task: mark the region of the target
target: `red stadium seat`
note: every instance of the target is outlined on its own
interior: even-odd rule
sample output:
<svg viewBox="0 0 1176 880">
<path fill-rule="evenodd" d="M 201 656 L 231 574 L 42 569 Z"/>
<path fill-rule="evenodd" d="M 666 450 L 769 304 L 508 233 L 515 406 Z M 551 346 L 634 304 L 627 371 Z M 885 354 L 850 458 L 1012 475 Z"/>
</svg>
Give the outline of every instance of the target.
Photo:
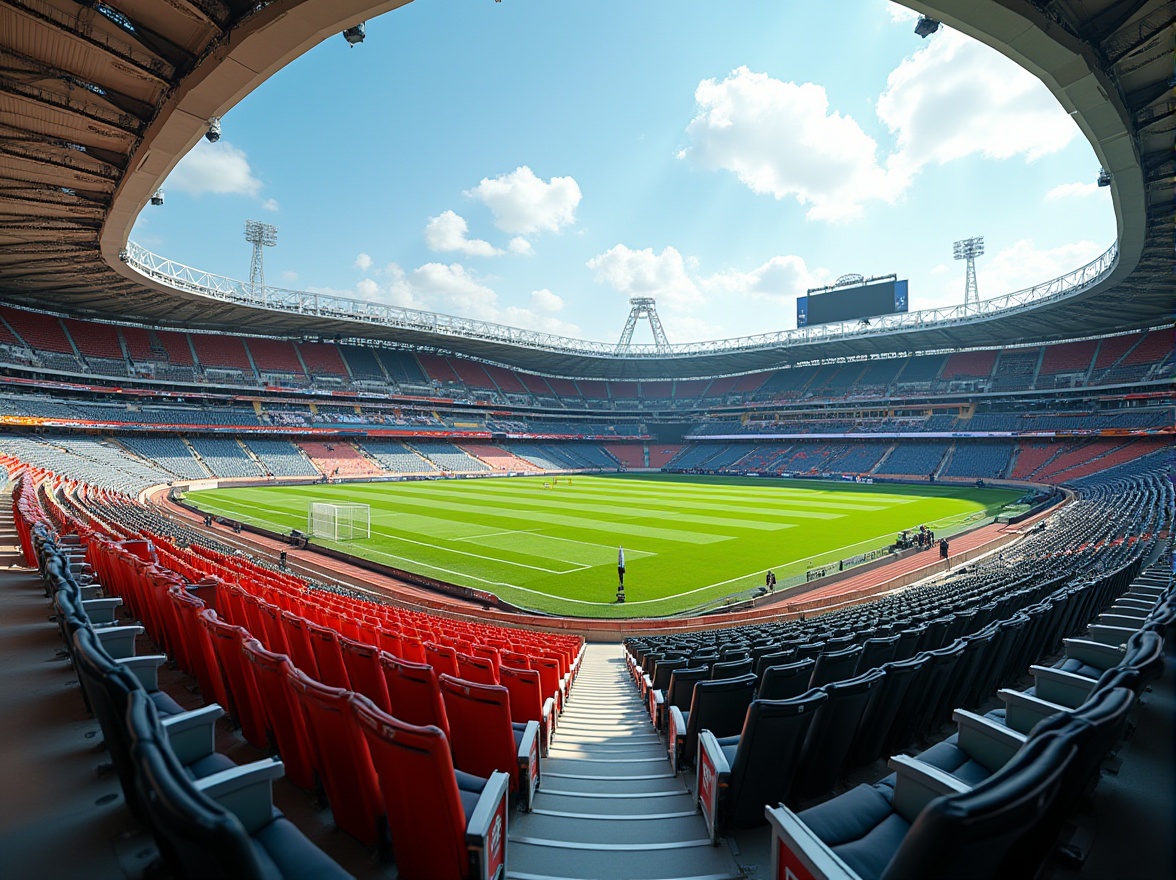
<svg viewBox="0 0 1176 880">
<path fill-rule="evenodd" d="M 397 717 L 409 723 L 422 726 L 433 725 L 441 729 L 448 737 L 450 728 L 436 673 L 430 665 L 404 661 L 382 651 L 378 658 L 384 673 L 390 708 Z"/>
<path fill-rule="evenodd" d="M 200 613 L 201 622 L 211 637 L 229 692 L 229 702 L 225 706 L 240 726 L 242 734 L 250 743 L 259 748 L 266 749 L 269 745 L 264 701 L 260 696 L 250 668 L 243 662 L 242 645 L 253 638 L 244 627 L 234 626 L 217 618 L 216 613 L 209 608 Z"/>
<path fill-rule="evenodd" d="M 322 683 L 332 687 L 347 689 L 351 688 L 340 645 L 340 636 L 337 630 L 308 622 L 306 629 L 317 664 L 318 674 L 315 678 Z"/>
<path fill-rule="evenodd" d="M 296 669 L 289 669 L 285 681 L 303 709 L 319 775 L 337 827 L 369 847 L 379 845 L 384 823 L 384 805 L 367 747 L 348 704 L 352 692 L 315 681 Z"/>
<path fill-rule="evenodd" d="M 459 673 L 459 677 L 465 680 L 491 685 L 499 684 L 498 675 L 492 662 L 488 659 L 459 652 L 456 656 Z"/>
<path fill-rule="evenodd" d="M 339 642 L 351 689 L 371 699 L 382 711 L 389 712 L 389 698 L 384 673 L 379 661 L 380 650 L 373 645 L 359 642 L 341 637 Z"/>
<path fill-rule="evenodd" d="M 297 786 L 307 791 L 315 789 L 315 761 L 301 707 L 295 701 L 286 682 L 286 675 L 294 668 L 287 655 L 268 651 L 255 639 L 242 645 L 243 657 L 251 668 L 260 694 L 265 702 L 270 723 L 270 731 L 286 769 L 286 777 Z"/>
<path fill-rule="evenodd" d="M 479 684 L 441 674 L 439 682 L 450 726 L 450 740 L 456 768 L 480 776 L 487 776 L 496 770 L 508 772 L 511 778 L 511 791 L 519 797 L 521 807 L 529 812 L 534 793 L 540 781 L 539 724 L 534 721 L 512 724 L 509 693 L 505 687 Z"/>
<path fill-rule="evenodd" d="M 544 695 L 539 673 L 533 670 L 522 670 L 504 666 L 500 670 L 500 682 L 509 692 L 511 715 L 513 722 L 537 721 L 540 725 L 541 735 L 542 757 L 547 756 L 556 724 L 555 702 L 552 697 Z"/>
<path fill-rule="evenodd" d="M 457 651 L 452 646 L 439 644 L 435 642 L 427 641 L 424 646 L 426 662 L 434 668 L 438 675 L 446 674 L 460 678 L 457 660 Z"/>
<path fill-rule="evenodd" d="M 282 624 L 286 634 L 286 645 L 290 659 L 294 666 L 313 678 L 317 678 L 319 674 L 317 662 L 307 629 L 310 623 L 299 615 L 289 611 L 283 611 L 281 615 Z"/>
<path fill-rule="evenodd" d="M 360 695 L 351 695 L 351 708 L 367 745 L 387 809 L 387 818 L 391 833 L 398 877 L 402 880 L 491 880 L 504 871 L 508 816 L 508 778 L 506 773 L 493 773 L 479 792 L 459 790 L 449 747 L 443 732 L 435 726 L 421 727 L 407 724 L 385 713 Z"/>
</svg>

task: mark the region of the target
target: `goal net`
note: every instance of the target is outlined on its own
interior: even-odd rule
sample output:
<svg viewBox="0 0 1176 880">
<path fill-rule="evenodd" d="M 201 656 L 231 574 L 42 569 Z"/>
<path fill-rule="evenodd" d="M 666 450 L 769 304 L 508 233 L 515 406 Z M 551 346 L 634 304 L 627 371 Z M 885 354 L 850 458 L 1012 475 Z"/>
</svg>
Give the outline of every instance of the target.
<svg viewBox="0 0 1176 880">
<path fill-rule="evenodd" d="M 319 537 L 341 542 L 370 538 L 370 505 L 362 503 L 341 503 L 311 502 L 308 513 L 307 534 L 312 537 Z"/>
</svg>

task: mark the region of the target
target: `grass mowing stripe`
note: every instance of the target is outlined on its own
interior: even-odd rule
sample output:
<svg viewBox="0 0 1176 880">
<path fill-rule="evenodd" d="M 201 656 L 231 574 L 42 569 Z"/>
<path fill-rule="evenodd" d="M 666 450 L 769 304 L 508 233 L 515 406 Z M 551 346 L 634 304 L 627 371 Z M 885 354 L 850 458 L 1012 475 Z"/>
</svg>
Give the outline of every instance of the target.
<svg viewBox="0 0 1176 880">
<path fill-rule="evenodd" d="M 302 530 L 309 501 L 355 501 L 371 504 L 372 540 L 335 545 L 340 549 L 467 586 L 492 589 L 508 601 L 538 610 L 609 617 L 672 613 L 762 584 L 765 569 L 803 577 L 806 564 L 822 564 L 864 551 L 861 535 L 876 535 L 879 547 L 902 528 L 979 518 L 985 508 L 1011 500 L 1020 493 L 953 486 L 888 484 L 884 487 L 826 482 L 657 475 L 575 476 L 572 485 L 544 491 L 544 477 L 252 488 L 190 493 L 190 500 L 245 521 L 247 517 Z M 626 606 L 614 606 L 616 545 L 625 545 L 628 566 Z M 781 507 L 835 519 L 781 516 Z M 718 519 L 723 523 L 691 524 L 687 517 Z M 782 522 L 792 527 L 782 530 L 755 527 Z"/>
</svg>

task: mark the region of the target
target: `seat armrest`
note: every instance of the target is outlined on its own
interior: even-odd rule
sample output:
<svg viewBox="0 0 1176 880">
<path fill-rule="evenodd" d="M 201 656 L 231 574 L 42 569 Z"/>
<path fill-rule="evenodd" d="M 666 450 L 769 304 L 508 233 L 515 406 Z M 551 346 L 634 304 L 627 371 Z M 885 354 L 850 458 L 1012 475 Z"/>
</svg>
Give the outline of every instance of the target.
<svg viewBox="0 0 1176 880">
<path fill-rule="evenodd" d="M 106 625 L 114 622 L 117 608 L 123 604 L 123 599 L 115 597 L 85 600 L 81 601 L 83 610 L 93 625 Z"/>
<path fill-rule="evenodd" d="M 94 631 L 101 645 L 111 658 L 117 660 L 135 656 L 135 638 L 144 631 L 144 627 L 140 625 L 129 625 L 125 626 L 102 628 Z"/>
<path fill-rule="evenodd" d="M 542 713 L 542 756 L 546 757 L 548 753 L 557 724 L 557 715 L 554 698 L 549 697 L 543 702 Z"/>
<path fill-rule="evenodd" d="M 1085 639 L 1069 638 L 1064 640 L 1065 652 L 1068 657 L 1102 670 L 1110 668 L 1118 664 L 1122 659 L 1125 653 L 1125 648 L 1109 646 Z"/>
<path fill-rule="evenodd" d="M 1005 723 L 1009 727 L 1019 732 L 1027 734 L 1039 722 L 1061 712 L 1069 711 L 1069 707 L 1048 701 L 1039 697 L 1008 689 L 1001 689 L 997 695 L 1004 700 L 1006 709 Z"/>
<path fill-rule="evenodd" d="M 970 791 L 972 786 L 931 765 L 904 755 L 897 755 L 889 759 L 888 766 L 897 773 L 893 798 L 894 811 L 911 824 L 928 803 L 938 797 Z"/>
<path fill-rule="evenodd" d="M 104 594 L 101 584 L 97 583 L 89 583 L 91 584 L 79 585 L 80 598 L 84 601 L 90 601 L 102 598 Z"/>
<path fill-rule="evenodd" d="M 956 709 L 953 714 L 953 719 L 958 725 L 958 746 L 972 758 L 989 770 L 994 771 L 1003 766 L 1023 745 L 1027 738 L 1026 734 L 967 710 Z"/>
<path fill-rule="evenodd" d="M 1109 607 L 1108 611 L 1100 615 L 1100 618 L 1108 616 L 1117 616 L 1134 620 L 1144 620 L 1150 613 L 1151 609 L 1145 609 L 1137 607 L 1133 605 L 1124 605 L 1117 603 Z"/>
<path fill-rule="evenodd" d="M 520 805 L 524 812 L 530 812 L 534 795 L 540 784 L 540 727 L 538 721 L 527 722 L 519 747 L 517 756 L 519 768 L 521 803 Z"/>
<path fill-rule="evenodd" d="M 1149 611 L 1156 603 L 1156 598 L 1144 595 L 1135 595 L 1127 594 L 1115 600 L 1114 605 L 1126 608 L 1135 608 L 1142 611 Z"/>
<path fill-rule="evenodd" d="M 665 699 L 663 690 L 658 689 L 654 689 L 649 692 L 649 700 L 648 704 L 651 721 L 656 729 L 660 729 L 661 725 L 661 717 L 664 706 Z"/>
<path fill-rule="evenodd" d="M 158 669 L 168 660 L 165 654 L 126 657 L 119 660 L 120 664 L 126 667 L 136 676 L 143 687 L 149 693 L 159 690 L 158 677 Z"/>
<path fill-rule="evenodd" d="M 252 836 L 273 819 L 272 781 L 284 775 L 284 766 L 280 760 L 266 759 L 224 770 L 193 782 L 196 788 L 235 814 L 244 826 L 248 834 Z"/>
<path fill-rule="evenodd" d="M 712 845 L 717 845 L 719 840 L 720 810 L 724 809 L 730 774 L 730 766 L 717 741 L 710 730 L 703 729 L 699 735 L 699 752 L 696 764 L 696 778 L 695 799 L 700 808 L 708 830 L 708 834 Z"/>
<path fill-rule="evenodd" d="M 509 816 L 508 804 L 509 774 L 495 770 L 488 779 L 474 808 L 465 832 L 465 840 L 470 859 L 470 869 L 469 880 L 495 880 L 505 873 L 505 855 Z"/>
<path fill-rule="evenodd" d="M 639 683 L 641 697 L 643 701 L 646 699 L 648 693 L 652 688 L 653 683 L 650 675 L 643 673 L 641 676 Z"/>
<path fill-rule="evenodd" d="M 765 814 L 772 832 L 771 851 L 771 880 L 783 880 L 787 878 L 811 878 L 815 880 L 860 880 L 859 876 L 826 844 L 811 831 L 791 810 L 782 804 L 777 807 L 765 806 Z"/>
<path fill-rule="evenodd" d="M 162 725 L 168 736 L 169 745 L 182 765 L 186 766 L 211 754 L 215 749 L 215 721 L 224 715 L 224 710 L 216 703 L 195 710 L 161 718 Z"/>
<path fill-rule="evenodd" d="M 1141 619 L 1130 625 L 1123 623 L 1116 623 L 1102 622 L 1089 625 L 1088 634 L 1091 640 L 1106 645 L 1114 647 L 1124 646 L 1126 642 L 1140 627 L 1145 622 Z M 1129 618 L 1117 618 L 1121 621 L 1131 620 Z"/>
<path fill-rule="evenodd" d="M 1041 699 L 1069 708 L 1076 708 L 1086 700 L 1097 681 L 1093 679 L 1049 667 L 1031 666 L 1029 671 L 1034 675 L 1035 681 L 1034 693 Z"/>
<path fill-rule="evenodd" d="M 680 709 L 675 705 L 670 705 L 667 738 L 667 747 L 673 771 L 676 775 L 682 759 L 680 752 L 684 743 L 686 728 L 686 723 Z"/>
</svg>

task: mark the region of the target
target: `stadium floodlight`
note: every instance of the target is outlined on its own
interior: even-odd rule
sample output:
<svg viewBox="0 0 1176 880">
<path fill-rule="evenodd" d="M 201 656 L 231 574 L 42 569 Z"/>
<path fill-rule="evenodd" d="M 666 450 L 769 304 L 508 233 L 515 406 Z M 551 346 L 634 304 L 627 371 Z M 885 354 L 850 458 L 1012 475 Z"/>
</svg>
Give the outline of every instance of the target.
<svg viewBox="0 0 1176 880">
<path fill-rule="evenodd" d="M 1111 174 L 1104 169 L 1101 169 L 1097 178 L 1097 187 L 1106 187 L 1110 185 L 1112 179 Z"/>
<path fill-rule="evenodd" d="M 244 236 L 253 246 L 250 276 L 250 291 L 256 293 L 263 292 L 265 287 L 264 280 L 263 247 L 271 247 L 277 244 L 277 229 L 274 225 L 252 220 L 247 220 L 245 225 Z"/>
<path fill-rule="evenodd" d="M 155 206 L 162 206 L 165 200 L 164 195 L 164 190 L 159 187 L 150 198 L 150 203 Z"/>
<path fill-rule="evenodd" d="M 650 324 L 654 338 L 655 350 L 660 353 L 670 351 L 670 344 L 661 323 L 656 310 L 655 299 L 651 297 L 630 297 L 631 310 L 615 350 L 615 354 L 625 354 L 631 351 L 633 334 L 639 319 L 647 318 Z"/>
<path fill-rule="evenodd" d="M 337 542 L 344 542 L 370 538 L 370 505 L 363 503 L 345 503 L 311 502 L 308 512 L 307 535 L 331 540 Z"/>
<path fill-rule="evenodd" d="M 921 15 L 918 20 L 914 32 L 924 39 L 937 31 L 941 27 L 941 22 L 927 16 Z"/>
<path fill-rule="evenodd" d="M 220 117 L 213 116 L 208 121 L 209 127 L 205 134 L 205 138 L 211 143 L 216 143 L 221 138 L 221 121 Z"/>
<path fill-rule="evenodd" d="M 365 22 L 361 22 L 344 30 L 342 34 L 351 47 L 363 42 L 365 38 L 366 34 Z"/>
<path fill-rule="evenodd" d="M 975 258 L 984 254 L 984 238 L 980 236 L 954 242 L 953 247 L 953 256 L 955 260 L 966 260 L 966 279 L 964 305 L 966 311 L 969 307 L 978 305 L 978 291 L 975 268 Z"/>
</svg>

